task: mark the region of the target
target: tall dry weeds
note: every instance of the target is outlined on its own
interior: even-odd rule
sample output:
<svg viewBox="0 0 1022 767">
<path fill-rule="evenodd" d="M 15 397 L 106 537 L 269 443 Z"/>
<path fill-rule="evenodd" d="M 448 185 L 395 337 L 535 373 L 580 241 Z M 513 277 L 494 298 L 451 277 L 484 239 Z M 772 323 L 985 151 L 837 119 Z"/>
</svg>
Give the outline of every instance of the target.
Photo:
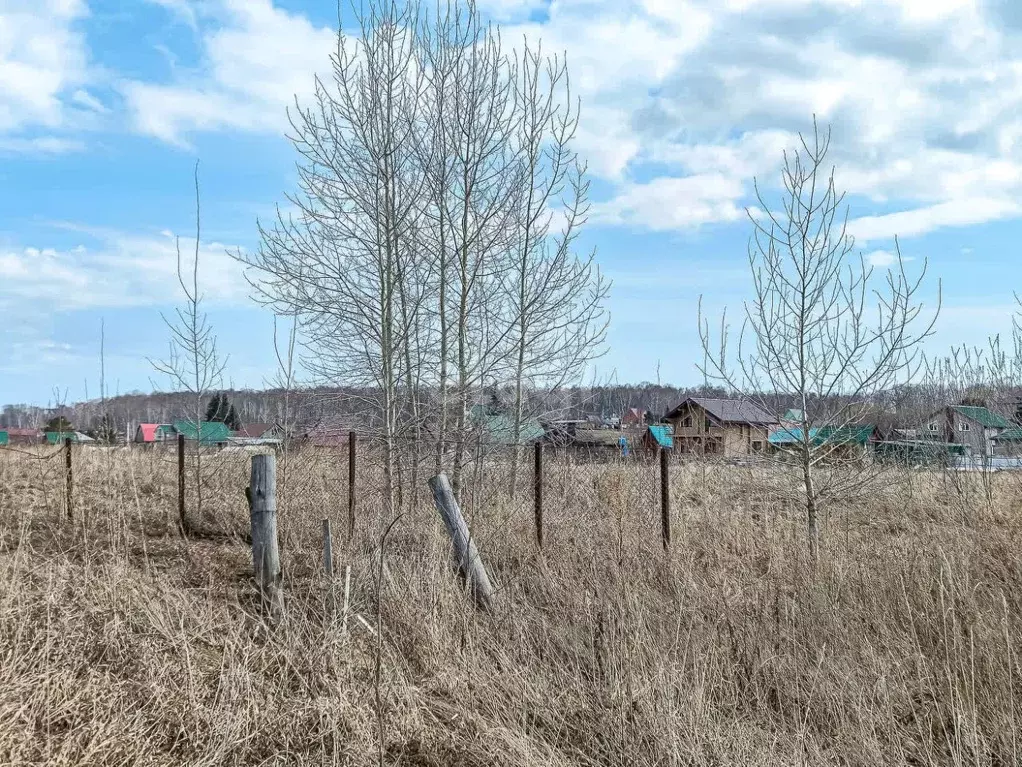
<svg viewBox="0 0 1022 767">
<path fill-rule="evenodd" d="M 334 764 L 377 765 L 380 731 L 386 765 L 1012 765 L 1020 762 L 1019 650 L 1022 598 L 1018 505 L 1009 483 L 996 476 L 990 503 L 978 477 L 907 473 L 826 516 L 821 565 L 809 568 L 800 517 L 778 506 L 775 481 L 761 471 L 720 467 L 675 470 L 675 543 L 668 556 L 660 549 L 655 466 L 549 464 L 544 552 L 536 552 L 527 499 L 512 502 L 502 493 L 497 461 L 467 512 L 500 592 L 492 615 L 474 613 L 451 570 L 447 539 L 425 499 L 394 526 L 381 564 L 378 537 L 387 523 L 369 492 L 379 477 L 366 462 L 357 536 L 335 542 L 341 567 L 353 568 L 349 633 L 326 615 L 319 532 L 324 515 L 344 530 L 346 503 L 340 456 L 306 454 L 291 460 L 287 512 L 281 521 L 287 619 L 270 631 L 259 618 L 245 540 L 247 455 L 225 452 L 210 460 L 203 534 L 183 542 L 173 530 L 176 485 L 171 454 L 83 449 L 75 456 L 76 509 L 90 509 L 91 528 L 63 520 L 61 466 L 8 452 L 0 456 L 0 764 Z"/>
</svg>

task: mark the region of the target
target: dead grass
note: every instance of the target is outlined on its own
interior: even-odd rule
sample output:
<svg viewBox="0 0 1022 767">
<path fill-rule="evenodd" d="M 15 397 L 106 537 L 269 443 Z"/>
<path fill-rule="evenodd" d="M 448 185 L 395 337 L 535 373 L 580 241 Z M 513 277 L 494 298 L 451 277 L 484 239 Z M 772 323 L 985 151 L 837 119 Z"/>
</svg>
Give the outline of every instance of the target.
<svg viewBox="0 0 1022 767">
<path fill-rule="evenodd" d="M 355 539 L 336 541 L 340 571 L 352 567 L 349 633 L 325 615 L 319 532 L 324 515 L 345 531 L 346 495 L 341 456 L 307 455 L 289 458 L 280 513 L 287 606 L 286 620 L 272 631 L 258 618 L 245 542 L 247 455 L 225 454 L 207 460 L 207 508 L 197 521 L 206 533 L 185 543 L 172 532 L 177 497 L 171 454 L 85 450 L 75 457 L 76 520 L 64 518 L 62 465 L 0 452 L 0 764 L 132 764 L 380 764 L 416 765 L 1014 765 L 1020 762 L 1019 640 L 1022 635 L 1022 576 L 1016 487 L 998 475 L 988 494 L 974 475 L 949 484 L 939 475 L 904 473 L 827 515 L 822 563 L 815 574 L 805 561 L 802 520 L 778 500 L 776 478 L 761 470 L 689 467 L 674 474 L 675 543 L 667 556 L 660 547 L 655 466 L 550 464 L 545 551 L 535 550 L 529 494 L 513 503 L 502 493 L 501 464 L 489 465 L 465 505 L 501 593 L 492 615 L 474 614 L 450 569 L 448 540 L 422 491 L 387 541 L 379 584 L 381 511 L 364 489 Z M 379 731 L 375 677 L 378 652 L 383 729 Z M 360 484 L 371 488 L 378 478 L 368 468 Z"/>
</svg>

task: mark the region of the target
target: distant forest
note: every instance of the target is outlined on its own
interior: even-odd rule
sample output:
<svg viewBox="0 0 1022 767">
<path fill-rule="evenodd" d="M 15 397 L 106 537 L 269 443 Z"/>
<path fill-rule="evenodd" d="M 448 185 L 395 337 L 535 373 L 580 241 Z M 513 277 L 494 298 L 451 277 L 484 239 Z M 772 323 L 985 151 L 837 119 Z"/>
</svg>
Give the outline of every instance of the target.
<svg viewBox="0 0 1022 767">
<path fill-rule="evenodd" d="M 128 424 L 169 422 L 177 418 L 195 418 L 196 397 L 188 393 L 132 393 L 109 398 L 49 408 L 25 405 L 5 405 L 0 412 L 0 427 L 21 428 L 39 427 L 56 415 L 64 415 L 78 430 L 96 429 L 105 413 L 122 429 Z M 285 421 L 285 413 L 290 413 L 288 419 L 297 426 L 336 422 L 360 424 L 366 412 L 373 410 L 366 404 L 375 399 L 374 392 L 365 389 L 324 387 L 286 392 L 282 390 L 224 390 L 243 423 L 272 423 Z M 566 388 L 555 392 L 531 391 L 528 411 L 553 418 L 618 417 L 630 408 L 639 408 L 660 417 L 688 396 L 724 396 L 723 390 L 710 387 L 681 387 L 644 383 L 640 384 Z M 509 393 L 498 389 L 480 389 L 473 398 L 477 403 L 498 406 L 509 402 Z M 202 404 L 204 409 L 213 392 L 209 392 Z"/>
<path fill-rule="evenodd" d="M 223 390 L 243 423 L 282 423 L 286 420 L 296 427 L 337 424 L 353 428 L 374 426 L 366 414 L 374 410 L 371 404 L 376 398 L 375 392 L 366 389 L 321 387 L 296 390 Z M 44 407 L 10 404 L 0 408 L 0 428 L 39 428 L 54 416 L 63 415 L 80 431 L 98 429 L 106 413 L 119 431 L 139 423 L 166 423 L 178 418 L 194 418 L 197 403 L 194 394 L 182 393 L 133 393 L 57 407 Z M 648 411 L 656 421 L 688 396 L 726 397 L 724 389 L 709 387 L 682 387 L 648 383 L 565 388 L 554 392 L 530 390 L 527 411 L 547 418 L 578 419 L 593 417 L 607 419 L 624 414 L 630 407 Z M 879 394 L 873 401 L 877 421 L 898 422 L 909 425 L 948 402 L 946 398 L 924 386 L 905 386 Z M 1010 416 L 1016 416 L 1016 403 L 1022 399 L 1022 392 L 1000 392 L 997 398 L 965 398 L 974 404 L 986 404 Z M 474 391 L 473 402 L 499 408 L 510 405 L 511 393 L 499 389 L 487 388 Z M 796 404 L 791 397 L 770 397 L 777 415 Z M 208 392 L 201 403 L 203 411 L 214 392 Z"/>
</svg>

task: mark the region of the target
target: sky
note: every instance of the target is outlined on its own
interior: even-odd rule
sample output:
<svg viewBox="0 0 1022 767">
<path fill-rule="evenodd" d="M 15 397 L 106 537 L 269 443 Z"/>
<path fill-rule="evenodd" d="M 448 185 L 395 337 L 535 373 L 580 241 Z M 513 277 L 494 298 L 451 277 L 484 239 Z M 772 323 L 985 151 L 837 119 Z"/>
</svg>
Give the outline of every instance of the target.
<svg viewBox="0 0 1022 767">
<path fill-rule="evenodd" d="M 701 295 L 708 315 L 737 310 L 752 293 L 746 254 L 755 181 L 770 195 L 777 187 L 783 152 L 817 119 L 832 129 L 832 157 L 858 251 L 881 270 L 889 265 L 896 235 L 911 272 L 928 265 L 924 302 L 933 308 L 941 279 L 943 304 L 931 353 L 1009 331 L 1022 276 L 1017 267 L 1022 221 L 1022 1 L 997 0 L 479 0 L 510 46 L 526 37 L 566 57 L 582 113 L 576 147 L 590 168 L 594 206 L 579 247 L 596 248 L 601 269 L 613 280 L 609 350 L 596 371 L 604 380 L 699 383 L 697 307 Z M 339 18 L 334 0 L 4 0 L 0 5 L 0 403 L 50 404 L 99 396 L 101 324 L 104 328 L 107 394 L 168 387 L 149 362 L 166 355 L 169 334 L 162 320 L 181 300 L 175 278 L 177 237 L 187 257 L 195 245 L 195 161 L 201 178 L 201 278 L 211 321 L 229 358 L 225 384 L 258 389 L 274 376 L 273 317 L 252 302 L 244 278 L 227 252 L 257 247 L 257 226 L 296 184 L 295 152 L 286 139 L 288 105 L 312 92 L 314 74 L 326 72 Z"/>
</svg>

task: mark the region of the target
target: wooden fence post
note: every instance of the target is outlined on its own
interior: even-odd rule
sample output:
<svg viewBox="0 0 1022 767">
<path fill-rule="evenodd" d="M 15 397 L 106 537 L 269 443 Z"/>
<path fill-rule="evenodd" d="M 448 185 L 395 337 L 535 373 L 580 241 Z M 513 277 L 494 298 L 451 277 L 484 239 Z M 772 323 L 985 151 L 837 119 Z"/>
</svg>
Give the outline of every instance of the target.
<svg viewBox="0 0 1022 767">
<path fill-rule="evenodd" d="M 73 477 L 72 454 L 72 439 L 66 436 L 64 441 L 65 455 L 66 507 L 67 519 L 73 519 Z"/>
<path fill-rule="evenodd" d="M 323 560 L 327 586 L 326 597 L 326 607 L 328 616 L 332 619 L 335 612 L 334 567 L 332 545 L 332 537 L 331 524 L 329 519 L 322 519 L 323 539 Z"/>
<path fill-rule="evenodd" d="M 186 510 L 185 487 L 186 472 L 185 469 L 185 438 L 183 434 L 179 434 L 177 441 L 178 506 L 179 526 L 180 532 L 184 533 L 186 529 Z"/>
<path fill-rule="evenodd" d="M 669 457 L 669 452 L 661 446 L 660 451 L 660 468 L 661 502 L 662 542 L 666 552 L 671 542 L 670 494 Z"/>
<path fill-rule="evenodd" d="M 452 540 L 455 558 L 462 576 L 468 584 L 477 607 L 484 610 L 489 608 L 493 594 L 493 588 L 450 484 L 445 474 L 441 473 L 429 480 L 428 484 L 433 494 L 435 503 Z"/>
<path fill-rule="evenodd" d="M 538 546 L 542 549 L 543 545 L 543 443 L 536 441 L 534 448 L 535 452 L 534 461 L 534 513 L 536 537 Z"/>
<path fill-rule="evenodd" d="M 276 518 L 276 458 L 273 454 L 252 456 L 250 486 L 247 493 L 250 506 L 252 550 L 254 574 L 264 609 L 268 609 L 274 619 L 280 616 L 282 609 L 282 599 L 279 586 L 281 574 Z"/>
<path fill-rule="evenodd" d="M 353 538 L 355 526 L 355 520 L 356 498 L 355 494 L 356 482 L 356 467 L 357 435 L 355 431 L 349 432 L 348 445 L 349 449 L 348 462 L 348 536 L 349 542 Z"/>
</svg>

